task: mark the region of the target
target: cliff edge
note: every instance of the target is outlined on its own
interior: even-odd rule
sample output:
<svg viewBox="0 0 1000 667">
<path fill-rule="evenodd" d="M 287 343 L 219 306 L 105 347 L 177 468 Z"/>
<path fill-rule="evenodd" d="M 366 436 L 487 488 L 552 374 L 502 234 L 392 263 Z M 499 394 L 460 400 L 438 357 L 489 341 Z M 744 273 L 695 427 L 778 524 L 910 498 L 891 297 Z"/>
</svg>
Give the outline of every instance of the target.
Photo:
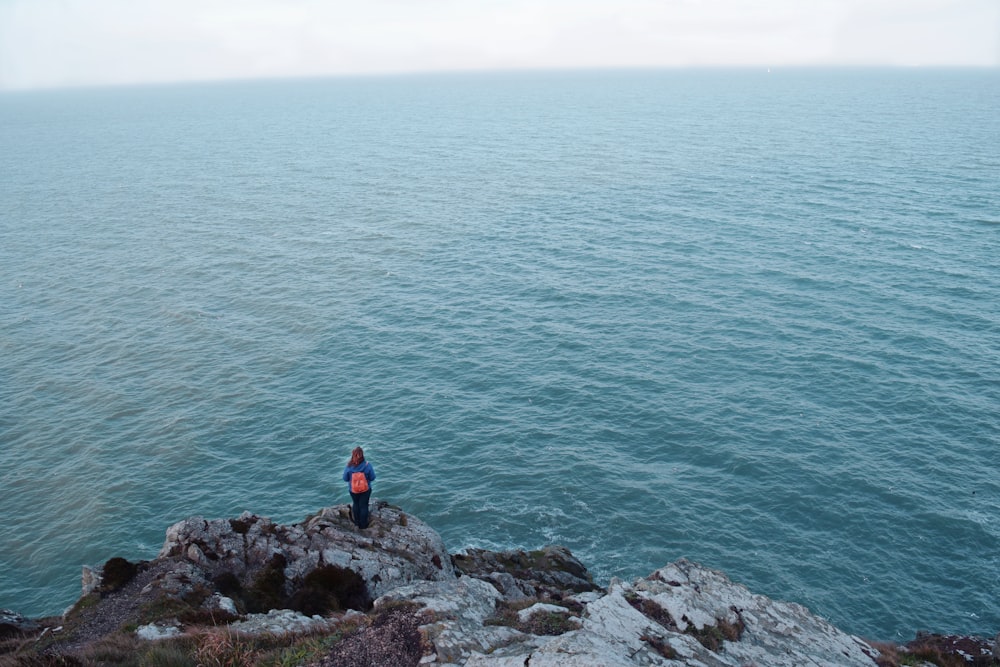
<svg viewBox="0 0 1000 667">
<path fill-rule="evenodd" d="M 231 519 L 189 518 L 170 527 L 158 557 L 140 563 L 112 557 L 100 570 L 85 568 L 80 601 L 60 617 L 30 620 L 8 611 L 0 613 L 0 665 L 215 665 L 406 666 L 531 667 L 685 665 L 708 667 L 764 667 L 908 665 L 999 665 L 995 644 L 981 639 L 925 635 L 906 647 L 872 643 L 844 632 L 800 606 L 757 595 L 718 572 L 682 559 L 632 582 L 613 580 L 607 588 L 598 587 L 585 567 L 565 547 L 499 552 L 475 549 L 451 556 L 439 535 L 423 521 L 384 501 L 373 501 L 371 527 L 359 531 L 350 520 L 346 504 L 323 509 L 299 523 L 282 525 L 248 512 Z"/>
</svg>

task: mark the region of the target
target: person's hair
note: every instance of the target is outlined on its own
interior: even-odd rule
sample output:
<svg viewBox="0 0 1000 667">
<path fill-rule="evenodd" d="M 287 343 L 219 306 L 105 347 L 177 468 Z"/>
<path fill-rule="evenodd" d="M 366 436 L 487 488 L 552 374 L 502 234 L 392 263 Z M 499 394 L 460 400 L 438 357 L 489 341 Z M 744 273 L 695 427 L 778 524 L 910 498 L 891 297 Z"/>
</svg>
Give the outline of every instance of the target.
<svg viewBox="0 0 1000 667">
<path fill-rule="evenodd" d="M 364 453 L 362 447 L 357 447 L 353 449 L 351 457 L 349 464 L 351 466 L 355 466 L 365 461 Z"/>
</svg>

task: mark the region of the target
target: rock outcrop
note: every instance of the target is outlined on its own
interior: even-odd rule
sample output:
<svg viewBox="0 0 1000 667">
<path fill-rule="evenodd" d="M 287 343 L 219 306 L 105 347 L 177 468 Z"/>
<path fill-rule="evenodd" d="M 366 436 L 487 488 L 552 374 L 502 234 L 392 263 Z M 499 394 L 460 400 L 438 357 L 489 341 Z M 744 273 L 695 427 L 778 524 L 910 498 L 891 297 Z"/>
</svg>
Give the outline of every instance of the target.
<svg viewBox="0 0 1000 667">
<path fill-rule="evenodd" d="M 969 656 L 971 666 L 999 664 L 988 640 L 973 644 L 960 638 L 925 635 L 920 651 L 883 644 L 884 652 L 817 617 L 800 605 L 771 600 L 729 580 L 724 574 L 681 559 L 631 583 L 615 579 L 606 589 L 596 585 L 585 566 L 563 547 L 549 546 L 539 550 L 495 552 L 477 549 L 449 556 L 439 535 L 422 521 L 385 502 L 374 501 L 371 526 L 362 532 L 350 522 L 347 505 L 326 508 L 297 524 L 283 525 L 247 512 L 233 519 L 189 518 L 170 527 L 157 559 L 137 563 L 114 557 L 101 568 L 85 569 L 84 596 L 64 617 L 32 621 L 7 611 L 0 614 L 0 630 L 14 638 L 0 642 L 0 665 L 7 664 L 4 652 L 16 651 L 15 661 L 35 655 L 56 664 L 88 664 L 88 653 L 114 634 L 130 656 L 172 642 L 212 653 L 221 665 L 220 650 L 239 650 L 244 657 L 271 653 L 269 664 L 299 664 L 326 667 L 355 664 L 405 666 L 532 667 L 686 665 L 705 667 L 797 667 L 801 665 L 859 667 L 917 664 L 923 655 Z M 297 663 L 274 653 L 282 641 L 296 642 L 296 637 L 327 637 L 296 648 Z"/>
<path fill-rule="evenodd" d="M 374 501 L 370 526 L 360 531 L 350 520 L 347 505 L 325 508 L 300 523 L 284 525 L 247 512 L 233 519 L 189 518 L 170 527 L 157 559 L 135 563 L 115 557 L 100 568 L 84 568 L 84 596 L 66 613 L 68 630 L 57 642 L 59 649 L 75 650 L 126 625 L 141 627 L 140 637 L 176 637 L 187 628 L 230 623 L 235 631 L 253 634 L 257 629 L 293 633 L 330 629 L 334 624 L 314 617 L 371 609 L 373 598 L 412 581 L 455 580 L 451 559 L 440 536 L 424 522 L 385 502 Z M 274 614 L 275 610 L 288 610 L 296 615 Z"/>
<path fill-rule="evenodd" d="M 480 549 L 469 549 L 452 557 L 453 564 L 460 574 L 483 579 L 494 585 L 507 600 L 515 600 L 536 597 L 559 597 L 569 592 L 576 593 L 598 590 L 585 566 L 564 547 L 551 544 L 539 550 L 528 552 L 517 550 L 496 552 Z"/>
<path fill-rule="evenodd" d="M 465 582 L 420 582 L 399 588 L 376 601 L 375 607 L 404 600 L 420 603 L 426 621 L 420 627 L 432 648 L 430 664 L 462 664 L 471 667 L 559 667 L 575 665 L 701 665 L 707 667 L 834 665 L 849 667 L 871 667 L 880 653 L 862 640 L 841 631 L 799 605 L 777 602 L 753 593 L 719 573 L 682 559 L 630 584 L 616 580 L 605 593 L 567 591 L 553 603 L 534 603 L 504 617 L 505 601 L 499 590 L 482 579 Z"/>
<path fill-rule="evenodd" d="M 307 577 L 321 568 L 336 568 L 359 574 L 370 596 L 375 597 L 402 584 L 416 580 L 438 580 L 454 578 L 451 559 L 440 536 L 424 522 L 385 502 L 372 502 L 372 521 L 366 530 L 358 530 L 350 520 L 347 505 L 325 508 L 300 524 L 283 525 L 247 512 L 234 519 L 207 520 L 197 517 L 182 521 L 168 528 L 159 559 L 180 559 L 198 568 L 204 577 L 229 590 L 240 590 L 267 597 L 289 596 L 306 583 Z"/>
</svg>

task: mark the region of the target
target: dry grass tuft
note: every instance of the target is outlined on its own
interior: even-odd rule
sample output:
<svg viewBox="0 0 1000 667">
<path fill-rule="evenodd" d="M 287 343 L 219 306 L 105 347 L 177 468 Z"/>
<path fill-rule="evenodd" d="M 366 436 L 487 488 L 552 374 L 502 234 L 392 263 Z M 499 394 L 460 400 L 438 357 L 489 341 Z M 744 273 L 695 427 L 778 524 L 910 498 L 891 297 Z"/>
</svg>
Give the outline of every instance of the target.
<svg viewBox="0 0 1000 667">
<path fill-rule="evenodd" d="M 202 667 L 254 667 L 257 661 L 258 653 L 252 640 L 243 637 L 238 633 L 227 628 L 209 630 L 197 636 L 197 647 L 194 652 L 194 656 L 198 665 Z"/>
<path fill-rule="evenodd" d="M 668 630 L 676 630 L 678 626 L 667 610 L 653 600 L 642 597 L 634 594 L 624 596 L 630 605 L 648 618 L 656 622 Z"/>
<path fill-rule="evenodd" d="M 672 660 L 678 658 L 676 651 L 663 639 L 647 635 L 643 635 L 639 638 L 648 644 L 661 656 L 667 659 Z"/>
</svg>

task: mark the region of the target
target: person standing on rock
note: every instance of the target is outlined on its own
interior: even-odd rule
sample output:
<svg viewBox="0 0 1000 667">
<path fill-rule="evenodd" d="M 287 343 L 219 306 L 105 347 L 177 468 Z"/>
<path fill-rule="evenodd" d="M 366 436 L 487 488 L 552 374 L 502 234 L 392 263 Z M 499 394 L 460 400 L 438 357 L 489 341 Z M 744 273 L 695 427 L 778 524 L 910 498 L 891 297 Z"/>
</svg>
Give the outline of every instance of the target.
<svg viewBox="0 0 1000 667">
<path fill-rule="evenodd" d="M 359 447 L 355 447 L 343 474 L 343 481 L 348 483 L 352 500 L 351 515 L 352 520 L 359 528 L 364 529 L 368 527 L 369 519 L 369 500 L 371 493 L 371 484 L 376 478 L 374 469 L 370 463 L 365 460 L 363 449 Z"/>
</svg>

